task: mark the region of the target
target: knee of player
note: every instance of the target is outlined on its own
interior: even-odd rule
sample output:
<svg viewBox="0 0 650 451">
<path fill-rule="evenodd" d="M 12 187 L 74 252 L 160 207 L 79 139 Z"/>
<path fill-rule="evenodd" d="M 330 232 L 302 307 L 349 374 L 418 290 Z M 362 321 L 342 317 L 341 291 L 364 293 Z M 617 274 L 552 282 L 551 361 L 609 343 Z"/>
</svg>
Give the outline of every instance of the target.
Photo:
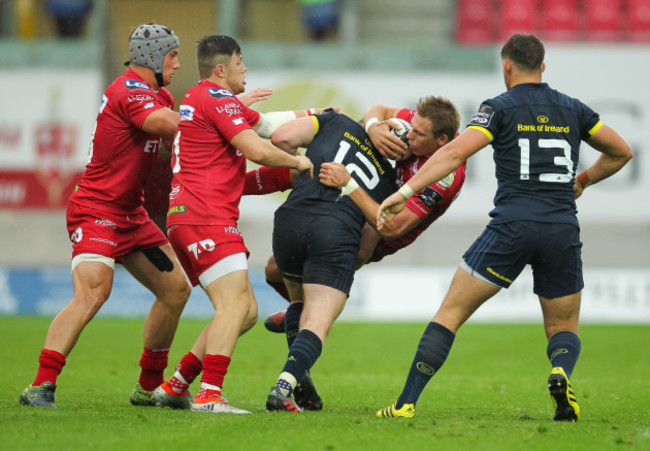
<svg viewBox="0 0 650 451">
<path fill-rule="evenodd" d="M 192 288 L 190 284 L 186 279 L 184 276 L 181 281 L 179 283 L 179 294 L 178 296 L 180 301 L 184 304 L 188 301 L 192 291 Z"/>
<path fill-rule="evenodd" d="M 177 300 L 179 304 L 185 305 L 189 298 L 191 294 L 192 290 L 191 286 L 184 276 L 174 285 L 176 285 L 174 290 L 175 294 L 173 298 Z"/>
<path fill-rule="evenodd" d="M 253 307 L 250 307 L 248 313 L 245 318 L 242 324 L 241 331 L 242 334 L 250 329 L 257 323 L 258 319 L 258 313 L 257 306 Z"/>
<path fill-rule="evenodd" d="M 81 293 L 76 293 L 73 300 L 70 305 L 70 307 L 82 312 L 86 322 L 90 321 L 107 300 L 110 294 L 110 287 L 108 290 L 100 287 L 92 289 L 85 290 Z"/>
<path fill-rule="evenodd" d="M 159 300 L 167 305 L 179 308 L 182 310 L 189 299 L 193 288 L 182 273 L 178 275 L 174 274 L 170 275 L 170 283 L 165 284 L 165 287 L 159 290 L 157 297 Z"/>
</svg>

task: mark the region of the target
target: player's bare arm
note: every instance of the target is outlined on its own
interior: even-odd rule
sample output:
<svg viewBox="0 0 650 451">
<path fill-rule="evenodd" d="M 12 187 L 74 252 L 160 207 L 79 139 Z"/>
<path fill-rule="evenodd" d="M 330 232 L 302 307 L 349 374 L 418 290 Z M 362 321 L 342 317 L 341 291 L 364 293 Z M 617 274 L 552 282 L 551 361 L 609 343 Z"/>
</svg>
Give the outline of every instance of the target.
<svg viewBox="0 0 650 451">
<path fill-rule="evenodd" d="M 292 155 L 284 151 L 258 136 L 252 129 L 244 129 L 231 138 L 230 143 L 239 150 L 249 160 L 261 165 L 275 167 L 287 167 L 295 169 L 299 171 L 308 171 L 311 178 L 313 171 L 313 165 L 309 159 L 302 155 Z"/>
<path fill-rule="evenodd" d="M 306 147 L 312 142 L 316 133 L 316 126 L 313 118 L 309 117 L 304 117 L 285 124 L 277 129 L 273 134 L 271 138 L 272 143 L 279 148 L 287 152 L 294 152 L 300 147 Z"/>
<path fill-rule="evenodd" d="M 409 209 L 403 209 L 389 224 L 385 224 L 380 232 L 381 238 L 388 240 L 392 240 L 400 237 L 411 231 L 415 227 L 421 223 L 422 219 Z M 341 163 L 322 163 L 319 175 L 320 182 L 327 186 L 344 189 L 349 183 L 351 179 L 351 175 Z M 366 221 L 374 227 L 376 214 L 379 204 L 372 199 L 362 187 L 358 187 L 347 194 L 352 201 L 362 210 Z"/>
<path fill-rule="evenodd" d="M 391 129 L 396 127 L 394 123 L 386 120 L 395 117 L 401 108 L 393 108 L 382 105 L 374 105 L 364 112 L 363 123 L 370 138 L 377 150 L 385 157 L 399 160 L 403 158 L 407 150 L 408 146 L 398 138 L 391 133 Z"/>
<path fill-rule="evenodd" d="M 305 110 L 285 111 L 277 111 L 265 113 L 260 113 L 260 119 L 252 126 L 258 135 L 264 138 L 271 138 L 277 129 L 283 125 L 292 121 L 314 115 L 324 110 L 326 108 L 310 108 Z M 333 108 L 334 110 L 339 111 L 339 108 Z M 325 107 L 329 109 L 333 107 Z"/>
<path fill-rule="evenodd" d="M 602 153 L 596 162 L 576 177 L 574 185 L 574 189 L 577 199 L 581 195 L 584 189 L 588 186 L 598 182 L 612 175 L 620 170 L 633 156 L 632 150 L 624 138 L 614 129 L 606 125 L 602 125 L 586 142 L 592 147 Z"/>
<path fill-rule="evenodd" d="M 180 120 L 180 114 L 167 108 L 159 108 L 147 116 L 142 125 L 141 129 L 147 133 L 161 136 L 164 139 L 172 139 L 178 127 Z"/>
</svg>

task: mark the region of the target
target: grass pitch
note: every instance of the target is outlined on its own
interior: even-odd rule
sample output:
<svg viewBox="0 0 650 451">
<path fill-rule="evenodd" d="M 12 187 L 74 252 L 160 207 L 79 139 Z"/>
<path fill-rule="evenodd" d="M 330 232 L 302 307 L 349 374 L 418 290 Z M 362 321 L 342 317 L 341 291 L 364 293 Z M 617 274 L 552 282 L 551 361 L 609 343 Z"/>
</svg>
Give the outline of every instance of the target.
<svg viewBox="0 0 650 451">
<path fill-rule="evenodd" d="M 650 450 L 650 328 L 646 326 L 582 326 L 583 353 L 571 380 L 583 414 L 578 424 L 554 423 L 546 382 L 550 367 L 545 353 L 546 343 L 542 325 L 495 325 L 469 324 L 461 328 L 447 363 L 431 381 L 418 402 L 415 419 L 377 419 L 374 411 L 393 402 L 400 391 L 425 324 L 336 323 L 312 374 L 325 404 L 324 411 L 295 414 L 265 412 L 264 402 L 286 359 L 286 345 L 283 336 L 269 333 L 259 324 L 240 339 L 223 390 L 233 405 L 253 411 L 253 415 L 223 415 L 130 406 L 128 397 L 138 377 L 143 319 L 97 318 L 87 327 L 59 379 L 56 398 L 59 409 L 38 409 L 18 405 L 19 393 L 34 379 L 40 350 L 51 318 L 0 317 L 1 360 L 0 409 L 0 450 L 46 449 L 139 450 L 164 449 L 279 450 L 303 448 L 316 450 L 417 449 L 468 450 L 526 449 L 587 450 L 616 449 Z M 167 377 L 207 321 L 182 319 L 171 353 Z"/>
</svg>

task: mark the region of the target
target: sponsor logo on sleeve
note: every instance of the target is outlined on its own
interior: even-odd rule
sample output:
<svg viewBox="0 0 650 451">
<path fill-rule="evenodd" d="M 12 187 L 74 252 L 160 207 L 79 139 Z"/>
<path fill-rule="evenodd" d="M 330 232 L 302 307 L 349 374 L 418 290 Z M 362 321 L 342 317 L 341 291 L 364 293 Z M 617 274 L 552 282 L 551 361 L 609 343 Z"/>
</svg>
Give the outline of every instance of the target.
<svg viewBox="0 0 650 451">
<path fill-rule="evenodd" d="M 181 120 L 184 121 L 192 121 L 195 109 L 191 106 L 182 104 L 179 109 L 179 112 L 181 116 Z"/>
<path fill-rule="evenodd" d="M 429 208 L 431 208 L 437 204 L 441 200 L 443 196 L 432 188 L 433 187 L 427 186 L 422 192 L 417 194 L 416 197 L 422 202 Z"/>
<path fill-rule="evenodd" d="M 480 107 L 479 111 L 474 114 L 468 126 L 474 126 L 487 127 L 489 124 L 494 114 L 494 110 L 489 105 L 484 105 Z"/>
<path fill-rule="evenodd" d="M 233 125 L 240 125 L 244 123 L 244 122 L 243 118 L 237 118 L 232 120 Z"/>
<path fill-rule="evenodd" d="M 106 106 L 108 102 L 108 98 L 106 95 L 102 95 L 102 98 L 99 110 L 100 115 L 101 114 Z"/>
<path fill-rule="evenodd" d="M 147 110 L 145 109 L 149 109 L 153 107 L 154 107 L 154 102 L 150 102 L 146 104 L 145 104 L 143 108 L 143 109 Z"/>
<path fill-rule="evenodd" d="M 217 98 L 230 97 L 234 97 L 234 95 L 229 91 L 225 89 L 209 88 L 207 91 L 211 96 Z"/>
<path fill-rule="evenodd" d="M 438 182 L 436 184 L 444 188 L 450 188 L 454 181 L 455 175 L 453 172 Z"/>
<path fill-rule="evenodd" d="M 141 81 L 135 80 L 125 80 L 125 87 L 128 89 L 138 89 L 151 90 L 149 86 L 145 83 Z"/>
</svg>

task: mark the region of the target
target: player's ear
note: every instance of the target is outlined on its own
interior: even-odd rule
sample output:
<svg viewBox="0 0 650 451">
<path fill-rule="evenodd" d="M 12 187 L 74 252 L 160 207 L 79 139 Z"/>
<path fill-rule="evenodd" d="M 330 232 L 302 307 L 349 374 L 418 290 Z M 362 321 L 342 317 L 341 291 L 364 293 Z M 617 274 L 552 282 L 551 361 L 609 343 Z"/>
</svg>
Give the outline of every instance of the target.
<svg viewBox="0 0 650 451">
<path fill-rule="evenodd" d="M 503 69 L 504 73 L 508 73 L 511 72 L 512 68 L 512 62 L 508 59 L 503 59 L 502 61 Z"/>
<path fill-rule="evenodd" d="M 541 69 L 541 73 L 543 73 L 544 72 L 546 67 L 545 62 L 542 62 Z"/>
<path fill-rule="evenodd" d="M 217 76 L 219 78 L 223 78 L 223 76 L 225 72 L 225 66 L 222 64 L 216 64 L 214 68 L 213 69 L 213 74 Z"/>
</svg>

